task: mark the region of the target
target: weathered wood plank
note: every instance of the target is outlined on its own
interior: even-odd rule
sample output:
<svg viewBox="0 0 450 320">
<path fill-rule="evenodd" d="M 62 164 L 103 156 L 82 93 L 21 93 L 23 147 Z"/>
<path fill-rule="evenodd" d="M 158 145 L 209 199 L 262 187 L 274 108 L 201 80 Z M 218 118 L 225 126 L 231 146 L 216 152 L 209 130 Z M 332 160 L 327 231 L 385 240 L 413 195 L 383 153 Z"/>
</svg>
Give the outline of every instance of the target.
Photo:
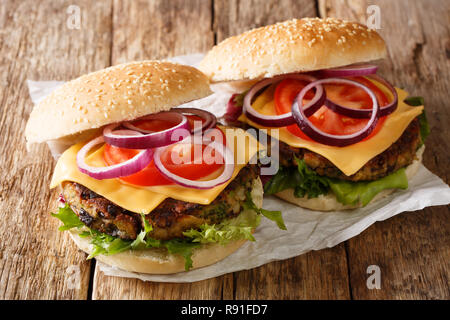
<svg viewBox="0 0 450 320">
<path fill-rule="evenodd" d="M 173 56 L 191 53 L 206 52 L 213 44 L 213 34 L 211 28 L 211 0 L 201 0 L 185 1 L 181 0 L 169 1 L 160 0 L 154 1 L 147 0 L 131 1 L 120 1 L 114 0 L 112 64 L 135 60 L 152 59 L 163 59 Z"/>
<path fill-rule="evenodd" d="M 167 1 L 163 0 L 153 1 L 131 1 L 115 1 L 113 9 L 113 31 L 112 64 L 134 60 L 165 58 L 178 55 L 207 51 L 213 44 L 214 39 L 211 27 L 211 1 L 198 0 L 194 1 Z M 144 282 L 139 280 L 110 277 L 104 275 L 97 267 L 95 273 L 92 299 L 220 299 L 222 295 L 223 277 L 192 283 L 180 284 Z"/>
<path fill-rule="evenodd" d="M 313 0 L 300 1 L 292 0 L 249 0 L 245 1 L 235 0 L 214 0 L 214 28 L 216 35 L 216 41 L 219 42 L 231 36 L 239 34 L 250 29 L 294 18 L 311 17 L 317 16 L 316 7 L 316 2 Z"/>
<path fill-rule="evenodd" d="M 347 241 L 352 292 L 354 299 L 415 299 L 432 298 L 449 299 L 450 289 L 448 285 L 450 253 L 448 245 L 450 241 L 449 207 L 434 207 L 412 213 L 407 213 L 384 222 L 377 223 L 359 236 Z M 448 108 L 448 88 L 450 88 L 450 61 L 448 57 L 450 33 L 448 22 L 450 18 L 450 2 L 437 1 L 392 1 L 385 0 L 374 3 L 380 7 L 381 25 L 380 33 L 388 44 L 389 58 L 379 63 L 381 67 L 379 73 L 396 85 L 405 89 L 412 95 L 424 96 L 428 118 L 432 131 L 426 143 L 427 147 L 424 157 L 424 164 L 448 183 L 450 160 L 448 153 L 450 146 L 449 132 L 447 128 L 450 118 L 450 112 Z M 367 7 L 374 1 L 341 1 L 319 0 L 320 15 L 337 17 L 367 22 Z M 369 276 L 366 272 L 368 265 L 379 265 L 381 272 L 381 290 L 368 290 L 366 280 Z"/>
<path fill-rule="evenodd" d="M 347 260 L 344 245 L 341 244 L 333 248 L 317 251 L 313 251 L 297 257 L 286 260 L 273 262 L 255 269 L 234 273 L 236 285 L 234 299 L 275 299 L 279 300 L 286 299 L 350 299 Z"/>
<path fill-rule="evenodd" d="M 88 291 L 90 262 L 85 260 L 85 254 L 78 251 L 67 234 L 57 231 L 58 223 L 48 212 L 54 208 L 56 191 L 51 192 L 48 188 L 54 165 L 53 161 L 46 145 L 35 146 L 27 154 L 23 130 L 32 107 L 25 79 L 42 80 L 52 79 L 68 80 L 84 73 L 107 66 L 109 61 L 111 5 L 109 1 L 100 1 L 93 4 L 89 1 L 48 1 L 38 3 L 34 1 L 2 1 L 0 8 L 0 95 L 0 157 L 0 210 L 2 217 L 0 228 L 0 299 L 86 299 Z M 67 28 L 68 8 L 71 4 L 80 7 L 81 19 L 80 30 Z"/>
<path fill-rule="evenodd" d="M 145 282 L 140 280 L 105 276 L 101 271 L 96 270 L 95 275 L 92 299 L 104 300 L 111 299 L 152 300 L 176 300 L 183 299 L 206 300 L 217 300 L 222 298 L 223 282 L 224 276 L 192 283 L 169 283 Z"/>
<path fill-rule="evenodd" d="M 233 273 L 234 281 L 228 281 L 224 298 L 249 299 L 342 299 L 350 298 L 348 286 L 347 268 L 345 251 L 342 245 L 335 248 L 306 254 L 289 260 L 274 262 L 252 270 Z M 230 36 L 238 34 L 249 29 L 290 19 L 317 15 L 315 1 L 292 1 L 288 0 L 280 1 L 230 1 L 214 0 L 214 27 L 217 43 Z"/>
</svg>

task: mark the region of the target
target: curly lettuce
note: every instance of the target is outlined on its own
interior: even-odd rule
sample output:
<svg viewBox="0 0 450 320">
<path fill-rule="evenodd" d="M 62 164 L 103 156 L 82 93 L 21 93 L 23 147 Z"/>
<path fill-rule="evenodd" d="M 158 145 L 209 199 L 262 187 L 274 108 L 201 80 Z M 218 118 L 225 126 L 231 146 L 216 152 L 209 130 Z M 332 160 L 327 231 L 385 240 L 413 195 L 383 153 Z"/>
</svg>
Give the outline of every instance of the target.
<svg viewBox="0 0 450 320">
<path fill-rule="evenodd" d="M 58 219 L 62 222 L 64 224 L 57 229 L 61 231 L 69 230 L 73 228 L 77 228 L 82 227 L 84 226 L 83 222 L 80 221 L 78 217 L 67 204 L 63 207 L 59 208 L 58 213 L 51 213 L 52 216 Z"/>
<path fill-rule="evenodd" d="M 192 243 L 191 241 L 182 239 L 176 239 L 161 241 L 147 236 L 153 229 L 146 219 L 143 218 L 144 224 L 144 229 L 138 235 L 135 240 L 124 240 L 98 231 L 87 227 L 80 221 L 78 217 L 67 204 L 64 208 L 59 208 L 58 213 L 51 215 L 64 223 L 59 229 L 62 231 L 69 230 L 74 228 L 83 229 L 77 234 L 81 237 L 89 237 L 93 248 L 87 259 L 91 259 L 99 255 L 112 255 L 129 250 L 140 250 L 148 248 L 159 248 L 164 247 L 172 254 L 179 254 L 185 258 L 185 269 L 188 270 L 192 267 L 193 262 L 191 258 L 193 253 L 193 249 L 201 245 L 198 243 Z"/>
<path fill-rule="evenodd" d="M 277 193 L 286 189 L 294 189 L 294 195 L 299 198 L 305 197 L 314 198 L 322 194 L 327 194 L 329 191 L 329 183 L 328 178 L 320 176 L 313 170 L 309 169 L 305 162 L 302 160 L 295 158 L 298 167 L 280 167 L 279 171 L 264 185 L 264 193 L 269 195 Z"/>
<path fill-rule="evenodd" d="M 408 188 L 408 182 L 405 169 L 401 169 L 383 178 L 373 181 L 367 181 L 355 182 L 330 178 L 318 175 L 317 173 L 307 167 L 306 163 L 302 160 L 296 159 L 297 167 L 281 167 L 278 173 L 267 182 L 264 188 L 265 194 L 273 194 L 288 189 L 294 189 L 294 195 L 299 198 L 305 197 L 312 198 L 318 197 L 322 194 L 327 194 L 332 191 L 336 197 L 337 201 L 345 205 L 352 205 L 360 203 L 364 206 L 368 204 L 377 194 L 386 189 L 404 189 Z"/>
<path fill-rule="evenodd" d="M 189 238 L 194 242 L 206 244 L 207 243 L 218 243 L 222 245 L 225 245 L 232 241 L 244 239 L 255 241 L 255 239 L 252 234 L 252 230 L 256 228 L 260 223 L 261 217 L 252 210 L 244 210 L 237 218 L 227 220 L 219 224 L 210 225 L 206 224 L 201 225 L 199 230 L 195 229 L 192 229 L 183 233 L 183 235 Z"/>
<path fill-rule="evenodd" d="M 88 260 L 98 255 L 113 255 L 128 250 L 141 250 L 149 248 L 166 248 L 170 254 L 178 254 L 185 258 L 185 270 L 188 271 L 193 265 L 192 257 L 194 249 L 199 247 L 203 244 L 210 243 L 218 243 L 224 246 L 231 241 L 246 239 L 251 241 L 255 240 L 251 232 L 260 224 L 261 214 L 274 221 L 280 226 L 285 229 L 284 223 L 281 216 L 281 212 L 277 211 L 270 211 L 258 208 L 254 203 L 249 192 L 248 192 L 243 211 L 235 218 L 226 220 L 220 224 L 212 225 L 205 224 L 201 226 L 199 230 L 193 229 L 187 231 L 183 233 L 185 238 L 166 240 L 160 240 L 152 238 L 149 235 L 153 228 L 141 213 L 144 229 L 139 233 L 135 240 L 125 240 L 88 228 L 80 221 L 78 217 L 68 205 L 59 209 L 57 213 L 51 215 L 61 220 L 63 225 L 58 229 L 62 231 L 76 228 L 80 229 L 79 236 L 90 238 L 93 249 L 89 255 Z"/>
</svg>

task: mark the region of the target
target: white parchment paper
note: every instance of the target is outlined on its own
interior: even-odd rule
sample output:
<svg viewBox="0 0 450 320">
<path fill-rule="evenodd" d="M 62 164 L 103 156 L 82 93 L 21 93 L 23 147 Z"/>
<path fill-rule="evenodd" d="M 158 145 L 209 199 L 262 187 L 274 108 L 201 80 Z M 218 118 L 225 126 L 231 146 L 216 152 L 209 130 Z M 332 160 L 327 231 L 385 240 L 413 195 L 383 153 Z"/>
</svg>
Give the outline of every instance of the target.
<svg viewBox="0 0 450 320">
<path fill-rule="evenodd" d="M 99 263 L 100 268 L 106 275 L 137 278 L 145 281 L 168 282 L 192 282 L 215 277 L 231 272 L 253 268 L 275 260 L 281 260 L 300 255 L 309 251 L 332 247 L 346 240 L 359 234 L 375 222 L 385 220 L 399 213 L 418 210 L 428 206 L 445 205 L 450 204 L 450 188 L 438 177 L 421 165 L 417 173 L 411 181 L 408 190 L 399 190 L 377 202 L 363 208 L 347 211 L 325 212 L 318 212 L 300 208 L 271 196 L 264 198 L 264 208 L 271 210 L 281 210 L 288 230 L 283 232 L 272 222 L 264 218 L 254 234 L 257 242 L 248 242 L 237 251 L 225 259 L 211 266 L 172 275 L 150 275 L 133 273 L 121 270 Z M 189 103 L 189 106 L 207 110 L 215 114 L 218 118 L 222 117 L 225 111 L 225 107 L 230 95 L 231 89 L 226 86 L 218 86 L 213 88 L 214 94 L 203 99 Z M 28 81 L 29 92 L 33 102 L 38 103 L 43 97 L 63 83 L 56 81 Z M 202 59 L 203 53 L 176 57 L 168 60 L 195 66 Z"/>
</svg>

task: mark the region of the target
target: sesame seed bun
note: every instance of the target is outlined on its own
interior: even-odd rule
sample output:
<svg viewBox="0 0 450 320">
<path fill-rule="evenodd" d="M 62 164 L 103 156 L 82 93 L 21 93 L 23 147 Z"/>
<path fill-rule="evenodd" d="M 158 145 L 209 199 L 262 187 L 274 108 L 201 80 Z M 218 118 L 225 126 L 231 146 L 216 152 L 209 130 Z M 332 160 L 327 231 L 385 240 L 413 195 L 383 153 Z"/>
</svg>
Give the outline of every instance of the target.
<svg viewBox="0 0 450 320">
<path fill-rule="evenodd" d="M 205 97 L 211 93 L 207 77 L 195 68 L 169 62 L 157 61 L 141 61 L 117 65 L 79 77 L 62 85 L 33 108 L 25 130 L 27 144 L 37 143 L 64 138 L 74 143 L 79 139 L 83 139 L 96 129 L 111 123 L 135 119 L 145 115 L 167 110 L 187 102 Z"/>
<path fill-rule="evenodd" d="M 336 196 L 332 193 L 313 198 L 302 197 L 302 198 L 295 197 L 293 189 L 287 189 L 275 194 L 277 197 L 301 207 L 318 211 L 332 211 L 352 209 L 363 207 L 360 203 L 353 205 L 345 205 L 337 201 Z M 410 165 L 406 167 L 405 172 L 408 180 L 410 180 L 417 172 L 422 162 L 422 158 L 425 147 L 424 145 L 416 152 L 416 159 Z M 374 203 L 384 198 L 396 190 L 394 189 L 389 189 L 379 192 L 370 202 Z"/>
<path fill-rule="evenodd" d="M 295 19 L 251 30 L 239 35 L 226 39 L 211 49 L 200 64 L 199 69 L 204 73 L 214 82 L 257 79 L 295 72 L 304 72 L 337 67 L 384 58 L 386 54 L 385 43 L 378 33 L 358 23 L 331 18 L 324 19 L 316 18 L 305 18 L 300 20 Z"/>
</svg>

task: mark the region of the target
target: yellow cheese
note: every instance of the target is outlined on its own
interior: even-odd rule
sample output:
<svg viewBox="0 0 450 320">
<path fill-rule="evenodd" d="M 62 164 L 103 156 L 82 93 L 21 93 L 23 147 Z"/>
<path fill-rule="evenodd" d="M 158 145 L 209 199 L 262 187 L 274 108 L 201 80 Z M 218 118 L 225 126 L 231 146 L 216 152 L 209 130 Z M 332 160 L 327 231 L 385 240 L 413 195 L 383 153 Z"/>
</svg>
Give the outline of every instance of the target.
<svg viewBox="0 0 450 320">
<path fill-rule="evenodd" d="M 97 180 L 86 175 L 80 172 L 76 163 L 76 154 L 82 147 L 84 143 L 79 143 L 66 150 L 58 160 L 55 168 L 50 187 L 53 188 L 65 181 L 69 181 L 76 182 L 86 187 L 116 204 L 130 211 L 140 213 L 149 213 L 168 197 L 184 201 L 202 204 L 206 205 L 212 202 L 232 180 L 213 188 L 204 190 L 192 189 L 174 185 L 168 186 L 142 187 L 123 183 L 118 179 L 111 179 Z M 248 163 L 258 150 L 259 146 L 257 140 L 241 129 L 232 129 L 229 128 L 225 129 L 227 145 L 234 152 L 235 158 L 235 169 L 233 174 L 233 178 L 237 175 L 242 168 Z M 101 167 L 106 165 L 103 160 L 103 146 L 89 155 L 85 160 L 89 165 Z"/>
<path fill-rule="evenodd" d="M 398 107 L 392 114 L 388 116 L 381 130 L 374 136 L 370 139 L 345 147 L 334 147 L 303 139 L 292 134 L 285 128 L 279 128 L 279 141 L 280 140 L 293 147 L 300 148 L 304 148 L 317 153 L 328 159 L 345 174 L 349 176 L 355 173 L 360 169 L 370 160 L 390 147 L 394 142 L 398 140 L 411 121 L 422 112 L 424 106 L 413 107 L 406 104 L 403 101 L 408 95 L 406 91 L 396 88 L 398 95 Z M 257 98 L 253 104 L 254 108 L 261 111 L 265 114 L 276 114 L 273 97 L 273 90 L 267 90 Z M 278 130 L 278 129 L 270 129 L 259 125 L 246 118 L 245 115 L 241 115 L 240 120 L 260 129 L 268 129 L 269 136 L 272 130 Z"/>
</svg>

